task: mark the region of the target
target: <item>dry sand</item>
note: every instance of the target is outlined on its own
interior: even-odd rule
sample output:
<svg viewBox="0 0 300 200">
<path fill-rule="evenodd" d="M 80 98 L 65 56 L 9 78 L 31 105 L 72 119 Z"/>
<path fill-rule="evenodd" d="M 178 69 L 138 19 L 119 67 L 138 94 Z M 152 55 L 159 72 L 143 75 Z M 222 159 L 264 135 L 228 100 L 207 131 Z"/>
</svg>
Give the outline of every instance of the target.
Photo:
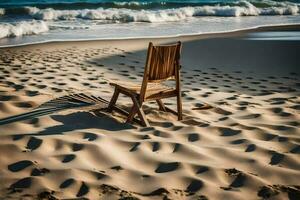
<svg viewBox="0 0 300 200">
<path fill-rule="evenodd" d="M 248 30 L 234 33 L 174 38 L 151 39 L 155 44 L 183 40 L 182 68 L 183 106 L 184 119 L 180 122 L 171 114 L 158 111 L 156 103 L 149 103 L 143 106 L 152 127 L 144 128 L 137 125 L 122 124 L 126 118 L 116 113 L 110 114 L 96 110 L 104 106 L 95 96 L 109 100 L 114 90 L 108 85 L 108 81 L 141 81 L 146 54 L 147 45 L 150 39 L 73 42 L 59 42 L 0 49 L 0 199 L 255 199 L 300 199 L 300 133 L 299 129 L 300 111 L 300 41 L 284 41 L 276 40 L 268 41 L 246 40 Z M 131 104 L 128 98 L 120 97 L 117 104 L 125 108 Z M 175 99 L 164 100 L 170 106 L 175 106 Z M 201 105 L 208 103 L 213 108 L 202 110 Z M 299 30 L 299 26 L 291 28 Z M 87 96 L 78 94 L 84 92 Z"/>
</svg>

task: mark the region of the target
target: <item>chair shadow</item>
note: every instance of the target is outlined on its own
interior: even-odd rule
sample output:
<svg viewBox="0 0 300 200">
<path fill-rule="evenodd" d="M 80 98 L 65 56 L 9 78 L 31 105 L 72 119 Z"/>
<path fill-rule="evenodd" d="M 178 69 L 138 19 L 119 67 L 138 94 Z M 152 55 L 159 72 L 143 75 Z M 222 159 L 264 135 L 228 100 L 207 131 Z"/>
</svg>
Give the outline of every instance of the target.
<svg viewBox="0 0 300 200">
<path fill-rule="evenodd" d="M 78 94 L 73 94 L 60 97 L 49 101 L 42 104 L 32 111 L 12 116 L 6 118 L 0 119 L 0 125 L 4 125 L 20 121 L 34 119 L 38 117 L 50 114 L 64 110 L 69 109 L 80 108 L 92 106 L 96 106 L 97 110 L 85 111 L 79 111 L 66 115 L 51 115 L 50 117 L 54 120 L 59 122 L 63 124 L 57 126 L 49 127 L 42 131 L 32 135 L 47 134 L 55 134 L 75 130 L 93 128 L 99 128 L 114 131 L 130 128 L 133 127 L 127 124 L 123 124 L 118 122 L 112 118 L 100 112 L 103 109 L 107 108 L 109 102 L 101 97 L 96 97 L 92 95 L 88 95 L 81 93 Z"/>
<path fill-rule="evenodd" d="M 4 125 L 9 124 L 15 122 L 31 119 L 49 114 L 67 109 L 76 108 L 95 105 L 97 104 L 100 108 L 104 108 L 107 107 L 108 102 L 100 97 L 95 97 L 91 95 L 88 96 L 88 95 L 81 93 L 77 94 L 73 94 L 60 97 L 49 101 L 42 104 L 32 111 L 12 116 L 6 118 L 0 119 L 0 125 Z"/>
<path fill-rule="evenodd" d="M 82 111 L 78 111 L 78 112 L 67 114 L 69 115 L 52 115 L 51 118 L 56 121 L 61 123 L 61 125 L 54 126 L 46 128 L 46 129 L 37 133 L 31 135 L 50 135 L 59 134 L 67 132 L 76 130 L 91 129 L 102 129 L 110 131 L 116 131 L 133 128 L 133 126 L 129 124 L 127 124 L 121 123 L 106 115 L 96 111 L 92 112 Z"/>
</svg>

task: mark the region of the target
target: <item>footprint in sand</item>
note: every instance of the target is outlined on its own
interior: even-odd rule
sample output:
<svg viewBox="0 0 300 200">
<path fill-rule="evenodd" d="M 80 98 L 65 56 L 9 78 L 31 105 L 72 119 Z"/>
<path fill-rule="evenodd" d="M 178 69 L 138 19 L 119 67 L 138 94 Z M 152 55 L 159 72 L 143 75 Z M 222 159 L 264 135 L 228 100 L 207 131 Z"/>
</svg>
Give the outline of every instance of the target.
<svg viewBox="0 0 300 200">
<path fill-rule="evenodd" d="M 12 172 L 18 172 L 34 164 L 33 163 L 33 162 L 29 160 L 24 160 L 8 165 L 8 170 L 10 170 Z"/>
<path fill-rule="evenodd" d="M 289 107 L 295 110 L 300 110 L 300 105 L 294 105 Z"/>
<path fill-rule="evenodd" d="M 79 197 L 86 195 L 89 191 L 89 187 L 84 183 L 86 182 L 82 182 L 81 186 L 77 194 L 75 195 L 78 197 Z"/>
<path fill-rule="evenodd" d="M 175 143 L 174 146 L 173 153 L 178 152 L 181 146 L 181 144 L 177 143 Z"/>
<path fill-rule="evenodd" d="M 29 81 L 29 78 L 23 78 L 19 80 L 22 82 L 23 83 Z"/>
<path fill-rule="evenodd" d="M 35 150 L 40 147 L 43 142 L 44 141 L 40 139 L 35 137 L 30 137 L 30 138 L 27 144 L 26 149 L 31 150 L 31 151 Z"/>
<path fill-rule="evenodd" d="M 25 86 L 16 84 L 13 86 L 16 91 L 18 91 L 25 88 Z"/>
<path fill-rule="evenodd" d="M 43 89 L 47 87 L 46 85 L 37 85 L 36 87 L 39 89 Z"/>
<path fill-rule="evenodd" d="M 159 150 L 160 148 L 160 143 L 158 142 L 153 142 L 152 145 L 152 151 L 155 152 Z"/>
<path fill-rule="evenodd" d="M 42 72 L 32 72 L 33 75 L 41 75 L 45 73 Z"/>
<path fill-rule="evenodd" d="M 44 78 L 50 80 L 52 79 L 55 79 L 55 77 L 50 76 L 48 76 L 46 77 Z"/>
<path fill-rule="evenodd" d="M 259 116 L 260 118 L 261 114 L 248 114 L 250 115 L 239 116 L 239 119 L 245 119 L 245 120 L 258 118 Z"/>
<path fill-rule="evenodd" d="M 209 171 L 209 168 L 206 166 L 199 166 L 199 167 L 196 173 L 197 174 L 205 173 L 205 172 Z"/>
<path fill-rule="evenodd" d="M 279 192 L 274 188 L 271 187 L 273 186 L 262 186 L 259 190 L 257 194 L 257 196 L 262 197 L 264 199 L 268 199 L 274 196 L 278 195 Z"/>
<path fill-rule="evenodd" d="M 226 169 L 224 170 L 227 175 L 232 177 L 236 177 L 235 178 L 232 182 L 229 187 L 229 189 L 232 187 L 239 188 L 237 187 L 242 187 L 244 184 L 246 180 L 246 175 L 240 171 L 234 168 L 230 168 L 232 169 Z"/>
<path fill-rule="evenodd" d="M 10 95 L 0 95 L 0 101 L 8 101 L 12 100 L 14 96 Z"/>
<path fill-rule="evenodd" d="M 75 151 L 73 152 L 78 151 L 79 151 L 83 149 L 84 147 L 84 145 L 83 144 L 75 143 L 72 145 L 72 151 Z"/>
<path fill-rule="evenodd" d="M 31 173 L 31 176 L 43 176 L 45 174 L 50 172 L 50 170 L 46 168 L 40 168 L 42 169 L 36 168 L 34 168 Z"/>
<path fill-rule="evenodd" d="M 222 117 L 217 120 L 218 121 L 224 121 L 230 118 L 228 117 Z"/>
<path fill-rule="evenodd" d="M 271 133 L 267 133 L 263 132 L 259 139 L 265 141 L 270 141 L 277 137 L 277 135 Z"/>
<path fill-rule="evenodd" d="M 13 141 L 16 141 L 21 139 L 24 138 L 24 135 L 13 135 L 12 137 Z"/>
<path fill-rule="evenodd" d="M 300 154 L 300 145 L 297 145 L 289 151 L 291 152 L 289 153 Z"/>
<path fill-rule="evenodd" d="M 199 140 L 199 134 L 195 133 L 192 133 L 188 134 L 188 141 L 190 142 L 194 142 Z"/>
<path fill-rule="evenodd" d="M 22 179 L 21 179 L 11 185 L 10 185 L 9 189 L 15 190 L 18 189 L 23 189 L 30 188 L 30 187 L 32 183 L 32 179 L 31 177 L 27 177 Z"/>
<path fill-rule="evenodd" d="M 203 186 L 204 185 L 202 181 L 200 180 L 193 180 L 188 186 L 186 189 L 186 193 L 187 192 L 193 193 L 199 191 Z"/>
<path fill-rule="evenodd" d="M 275 165 L 279 164 L 283 160 L 285 156 L 282 154 L 274 151 L 270 151 L 270 152 L 272 155 L 272 156 L 269 163 L 271 165 Z"/>
<path fill-rule="evenodd" d="M 242 132 L 240 130 L 236 130 L 229 128 L 219 128 L 219 132 L 222 134 L 219 136 L 232 136 L 237 135 Z"/>
<path fill-rule="evenodd" d="M 119 171 L 124 169 L 120 166 L 114 166 L 110 168 L 117 171 Z"/>
<path fill-rule="evenodd" d="M 84 133 L 83 139 L 87 139 L 89 141 L 93 141 L 97 139 L 99 137 L 95 134 L 91 133 Z"/>
<path fill-rule="evenodd" d="M 289 139 L 288 138 L 283 136 L 279 136 L 278 139 L 279 142 L 287 142 Z"/>
<path fill-rule="evenodd" d="M 64 90 L 56 88 L 51 88 L 52 90 L 58 93 L 62 92 Z"/>
<path fill-rule="evenodd" d="M 148 135 L 142 135 L 141 138 L 143 140 L 150 139 L 150 136 Z M 143 131 L 148 131 L 147 128 L 149 127 L 140 129 L 141 133 Z M 153 126 L 152 128 L 151 126 L 149 130 L 153 130 Z"/>
<path fill-rule="evenodd" d="M 29 120 L 28 119 L 28 123 L 33 125 L 37 125 L 39 121 L 39 119 L 37 118 L 33 118 Z"/>
<path fill-rule="evenodd" d="M 37 91 L 32 91 L 28 90 L 24 92 L 26 93 L 26 95 L 31 97 L 36 96 L 40 93 Z"/>
<path fill-rule="evenodd" d="M 140 142 L 136 142 L 133 146 L 133 147 L 128 151 L 133 152 L 137 150 L 139 145 L 140 145 Z"/>
<path fill-rule="evenodd" d="M 39 199 L 43 200 L 41 199 L 53 200 L 57 200 L 57 198 L 52 195 L 56 192 L 52 191 L 51 192 L 47 191 L 43 191 L 45 192 L 40 192 L 38 195 L 38 199 Z"/>
<path fill-rule="evenodd" d="M 160 163 L 155 171 L 157 173 L 164 173 L 173 171 L 178 169 L 180 165 L 180 163 L 178 162 L 172 162 L 168 163 Z"/>
<path fill-rule="evenodd" d="M 106 174 L 103 174 L 106 172 L 102 171 L 100 172 L 94 172 L 92 173 L 96 176 L 97 180 L 98 180 L 108 177 Z"/>
<path fill-rule="evenodd" d="M 59 187 L 62 189 L 69 187 L 74 183 L 75 183 L 75 180 L 73 178 L 69 178 L 71 179 L 68 179 L 61 183 Z"/>
<path fill-rule="evenodd" d="M 245 152 L 252 152 L 256 150 L 256 145 L 254 144 L 249 144 L 246 149 Z"/>
<path fill-rule="evenodd" d="M 67 154 L 69 155 L 65 155 L 62 161 L 63 163 L 67 163 L 70 162 L 76 158 L 76 155 L 72 154 Z"/>
<path fill-rule="evenodd" d="M 32 108 L 33 107 L 32 103 L 28 102 L 15 102 L 13 105 L 17 106 L 15 107 L 24 108 Z"/>
<path fill-rule="evenodd" d="M 238 98 L 235 96 L 230 97 L 226 98 L 226 100 L 236 100 Z"/>
<path fill-rule="evenodd" d="M 245 180 L 246 182 L 246 177 L 243 173 L 239 173 L 230 185 L 230 187 L 232 187 L 236 188 L 244 186 Z"/>
</svg>

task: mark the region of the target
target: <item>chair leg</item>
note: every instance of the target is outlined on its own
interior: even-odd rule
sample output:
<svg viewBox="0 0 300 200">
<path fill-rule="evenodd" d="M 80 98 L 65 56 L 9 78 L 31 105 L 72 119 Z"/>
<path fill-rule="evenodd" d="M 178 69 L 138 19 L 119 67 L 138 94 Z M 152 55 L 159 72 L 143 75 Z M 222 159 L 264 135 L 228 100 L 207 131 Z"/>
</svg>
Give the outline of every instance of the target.
<svg viewBox="0 0 300 200">
<path fill-rule="evenodd" d="M 137 109 L 136 105 L 133 105 L 129 114 L 127 118 L 126 123 L 132 123 L 133 120 L 135 115 L 136 115 L 137 111 Z"/>
<path fill-rule="evenodd" d="M 159 106 L 159 110 L 166 112 L 167 111 L 165 106 L 161 99 L 157 99 L 156 102 L 157 102 Z"/>
<path fill-rule="evenodd" d="M 177 95 L 177 108 L 178 120 L 182 120 L 182 102 L 181 95 L 179 92 Z"/>
<path fill-rule="evenodd" d="M 147 119 L 146 118 L 144 111 L 142 109 L 142 105 L 140 105 L 138 101 L 134 95 L 131 96 L 131 97 L 134 105 L 132 105 L 136 108 L 131 111 L 136 110 L 137 113 L 140 119 L 142 125 L 147 127 L 150 126 L 150 125 Z M 134 114 L 135 116 L 135 113 Z"/>
<path fill-rule="evenodd" d="M 108 106 L 107 111 L 110 112 L 112 111 L 115 104 L 118 98 L 119 94 L 119 91 L 116 87 L 113 95 L 110 101 Z"/>
</svg>

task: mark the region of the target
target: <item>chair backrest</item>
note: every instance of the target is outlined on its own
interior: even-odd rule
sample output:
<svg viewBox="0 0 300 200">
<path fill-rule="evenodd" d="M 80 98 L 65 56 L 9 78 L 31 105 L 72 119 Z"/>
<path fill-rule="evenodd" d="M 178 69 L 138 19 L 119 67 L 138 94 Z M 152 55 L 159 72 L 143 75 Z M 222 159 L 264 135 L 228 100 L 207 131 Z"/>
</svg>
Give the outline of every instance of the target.
<svg viewBox="0 0 300 200">
<path fill-rule="evenodd" d="M 177 76 L 180 66 L 180 62 L 181 47 L 182 45 L 180 41 L 170 45 L 166 45 L 154 46 L 152 42 L 149 43 L 147 58 L 145 68 L 144 74 L 143 81 L 140 94 L 141 98 L 141 101 L 143 101 L 146 90 L 147 84 L 149 82 L 160 82 L 171 79 L 176 79 L 174 80 L 179 81 Z"/>
</svg>

